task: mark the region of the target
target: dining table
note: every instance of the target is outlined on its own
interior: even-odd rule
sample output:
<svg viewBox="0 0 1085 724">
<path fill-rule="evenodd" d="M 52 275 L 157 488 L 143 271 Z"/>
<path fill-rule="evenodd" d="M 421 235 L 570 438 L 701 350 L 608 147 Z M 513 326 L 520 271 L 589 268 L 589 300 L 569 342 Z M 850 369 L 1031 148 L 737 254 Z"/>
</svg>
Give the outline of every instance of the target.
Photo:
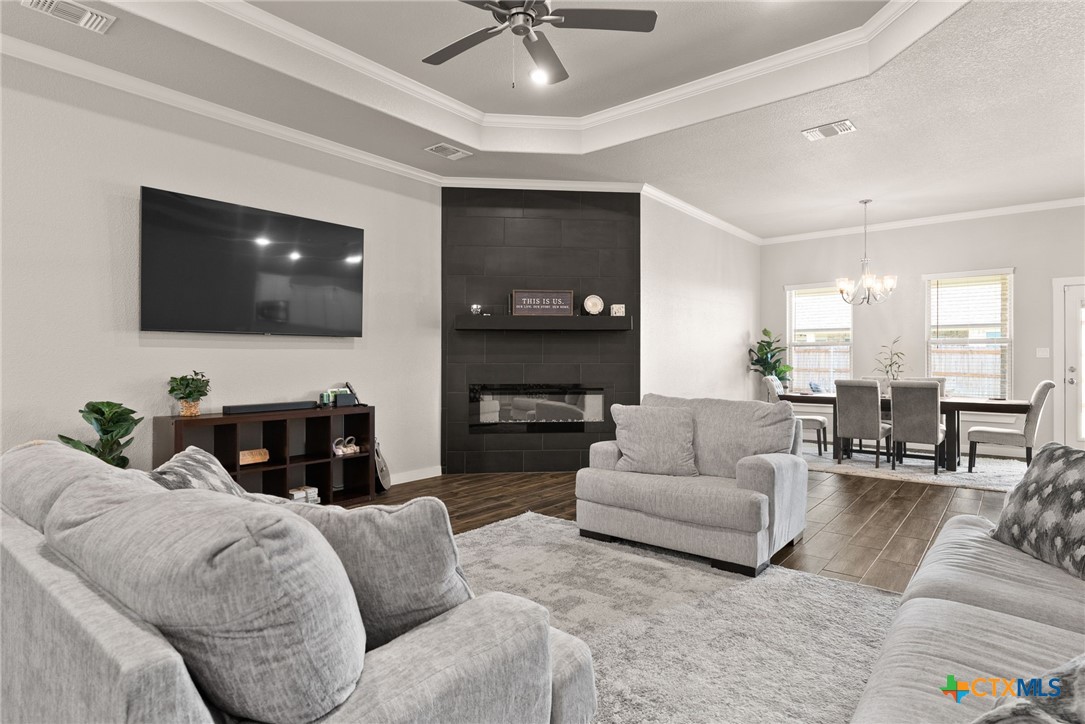
<svg viewBox="0 0 1085 724">
<path fill-rule="evenodd" d="M 952 397 L 943 397 L 940 401 L 941 412 L 945 415 L 946 433 L 946 450 L 955 452 L 946 455 L 945 466 L 947 471 L 956 471 L 960 460 L 960 413 L 965 412 L 977 412 L 1011 414 L 1027 414 L 1031 408 L 1031 404 L 1028 400 Z M 801 393 L 787 392 L 779 395 L 780 400 L 801 404 L 832 406 L 833 410 L 832 433 L 833 457 L 837 458 L 840 442 L 837 433 L 836 393 Z M 881 407 L 883 411 L 891 411 L 891 398 L 884 395 L 881 399 Z"/>
</svg>

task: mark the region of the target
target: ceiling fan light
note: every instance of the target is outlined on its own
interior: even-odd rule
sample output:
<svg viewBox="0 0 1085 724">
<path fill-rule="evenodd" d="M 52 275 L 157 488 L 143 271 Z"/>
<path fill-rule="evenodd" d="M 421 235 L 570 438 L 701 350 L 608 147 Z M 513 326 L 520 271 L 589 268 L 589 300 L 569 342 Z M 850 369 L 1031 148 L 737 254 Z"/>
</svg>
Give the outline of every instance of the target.
<svg viewBox="0 0 1085 724">
<path fill-rule="evenodd" d="M 546 85 L 549 81 L 549 74 L 544 70 L 540 68 L 535 68 L 530 72 L 530 77 L 533 82 L 539 85 Z"/>
</svg>

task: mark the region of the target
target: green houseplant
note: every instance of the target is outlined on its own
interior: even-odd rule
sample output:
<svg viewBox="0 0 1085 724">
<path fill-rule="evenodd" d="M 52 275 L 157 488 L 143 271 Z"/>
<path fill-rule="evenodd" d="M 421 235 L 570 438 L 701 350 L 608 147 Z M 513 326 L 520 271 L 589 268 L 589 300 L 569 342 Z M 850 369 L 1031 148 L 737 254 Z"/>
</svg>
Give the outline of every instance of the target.
<svg viewBox="0 0 1085 724">
<path fill-rule="evenodd" d="M 90 401 L 78 412 L 99 436 L 96 445 L 91 445 L 64 435 L 58 435 L 59 440 L 70 447 L 93 455 L 111 465 L 121 468 L 126 468 L 130 460 L 121 453 L 133 442 L 132 434 L 135 428 L 144 418 L 134 418 L 134 411 L 120 403 L 109 401 Z"/>
<path fill-rule="evenodd" d="M 784 363 L 784 354 L 787 350 L 787 346 L 780 346 L 780 337 L 774 337 L 770 330 L 766 328 L 762 330 L 763 337 L 756 346 L 748 349 L 748 353 L 750 360 L 750 370 L 758 372 L 764 376 L 776 376 L 781 382 L 786 384 L 789 380 L 789 374 L 794 368 Z"/>
<path fill-rule="evenodd" d="M 171 396 L 180 402 L 181 416 L 198 416 L 200 412 L 200 400 L 208 395 L 210 387 L 210 381 L 203 373 L 194 370 L 191 375 L 174 376 L 170 378 L 168 391 Z"/>
<path fill-rule="evenodd" d="M 873 371 L 881 374 L 891 381 L 900 379 L 901 374 L 903 370 L 905 354 L 895 349 L 896 344 L 900 342 L 899 336 L 888 345 L 882 345 L 882 352 L 876 356 L 875 360 L 877 365 Z"/>
</svg>

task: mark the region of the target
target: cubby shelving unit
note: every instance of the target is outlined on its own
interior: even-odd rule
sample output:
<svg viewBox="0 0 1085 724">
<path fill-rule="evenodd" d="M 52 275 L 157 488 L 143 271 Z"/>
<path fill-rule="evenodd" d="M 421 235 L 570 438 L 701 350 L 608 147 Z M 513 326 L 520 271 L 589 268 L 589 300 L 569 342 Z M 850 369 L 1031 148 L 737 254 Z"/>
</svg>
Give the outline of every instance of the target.
<svg viewBox="0 0 1085 724">
<path fill-rule="evenodd" d="M 236 481 L 249 491 L 286 497 L 289 489 L 303 485 L 316 486 L 323 504 L 347 505 L 373 499 L 375 494 L 375 460 L 374 455 L 375 407 L 356 406 L 239 414 L 205 414 L 194 417 L 160 416 L 153 419 L 153 463 L 156 467 L 192 444 L 213 454 Z M 336 457 L 332 447 L 335 438 L 353 436 L 362 450 L 358 453 Z M 266 462 L 240 465 L 241 450 L 266 448 L 270 456 Z"/>
</svg>

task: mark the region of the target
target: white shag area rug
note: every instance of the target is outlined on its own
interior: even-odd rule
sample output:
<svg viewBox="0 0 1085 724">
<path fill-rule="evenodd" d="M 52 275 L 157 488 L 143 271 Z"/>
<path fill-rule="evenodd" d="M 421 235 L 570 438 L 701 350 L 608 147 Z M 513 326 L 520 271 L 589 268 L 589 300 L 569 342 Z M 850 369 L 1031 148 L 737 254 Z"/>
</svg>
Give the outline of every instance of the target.
<svg viewBox="0 0 1085 724">
<path fill-rule="evenodd" d="M 582 539 L 574 522 L 528 513 L 456 536 L 463 568 L 474 592 L 505 591 L 532 599 L 549 609 L 552 625 L 582 638 L 592 649 L 599 698 L 596 723 L 648 722 L 835 723 L 849 720 L 899 604 L 899 596 L 876 589 L 772 566 L 756 579 L 715 570 L 702 560 L 647 547 Z"/>
<path fill-rule="evenodd" d="M 951 472 L 941 469 L 936 477 L 933 473 L 933 464 L 932 460 L 905 458 L 903 463 L 898 462 L 896 472 L 891 469 L 891 463 L 886 462 L 883 454 L 880 468 L 874 468 L 873 449 L 861 451 L 856 450 L 852 459 L 845 458 L 839 466 L 832 457 L 831 447 L 818 457 L 815 443 L 805 442 L 803 448 L 803 457 L 807 461 L 809 470 L 842 474 L 993 491 L 1008 491 L 1021 481 L 1028 467 L 1023 460 L 987 457 L 978 457 L 974 472 L 967 472 L 967 457 L 963 456 L 957 471 Z"/>
</svg>

